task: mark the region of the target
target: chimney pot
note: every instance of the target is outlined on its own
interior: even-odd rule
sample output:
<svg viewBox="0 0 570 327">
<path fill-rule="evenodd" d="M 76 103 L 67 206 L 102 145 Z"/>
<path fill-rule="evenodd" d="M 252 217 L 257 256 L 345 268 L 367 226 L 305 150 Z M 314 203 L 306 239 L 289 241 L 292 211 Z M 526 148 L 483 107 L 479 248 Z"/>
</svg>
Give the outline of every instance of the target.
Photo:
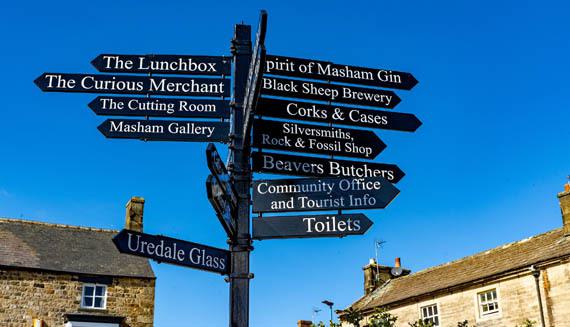
<svg viewBox="0 0 570 327">
<path fill-rule="evenodd" d="M 400 257 L 396 257 L 395 260 L 395 267 L 399 268 L 400 266 L 401 268 L 401 261 Z"/>
<path fill-rule="evenodd" d="M 144 206 L 145 200 L 141 197 L 132 197 L 129 201 L 126 206 L 126 218 L 125 229 L 131 230 L 139 232 L 143 232 L 143 220 Z"/>
<path fill-rule="evenodd" d="M 561 210 L 562 217 L 563 223 L 564 236 L 570 236 L 570 184 L 566 183 L 564 192 L 558 193 L 559 202 Z"/>
</svg>

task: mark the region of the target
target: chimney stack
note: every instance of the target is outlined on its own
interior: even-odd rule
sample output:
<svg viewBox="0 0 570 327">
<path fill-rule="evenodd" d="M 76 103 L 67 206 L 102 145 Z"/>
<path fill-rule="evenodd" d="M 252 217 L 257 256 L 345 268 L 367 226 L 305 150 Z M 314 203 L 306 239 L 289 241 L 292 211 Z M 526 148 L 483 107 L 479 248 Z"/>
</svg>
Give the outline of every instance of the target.
<svg viewBox="0 0 570 327">
<path fill-rule="evenodd" d="M 382 285 L 392 277 L 390 272 L 391 268 L 386 266 L 382 266 L 377 263 L 374 259 L 370 259 L 369 264 L 363 267 L 364 273 L 364 290 L 366 295 L 369 294 Z"/>
<path fill-rule="evenodd" d="M 563 224 L 564 236 L 570 236 L 570 182 L 567 182 L 564 186 L 564 191 L 559 193 L 558 194 L 562 216 Z"/>
<path fill-rule="evenodd" d="M 139 232 L 143 232 L 143 216 L 145 199 L 141 197 L 132 197 L 129 201 L 126 206 L 126 220 L 125 229 Z"/>
<path fill-rule="evenodd" d="M 298 323 L 298 327 L 311 327 L 313 325 L 312 321 L 303 320 L 299 320 Z"/>
</svg>

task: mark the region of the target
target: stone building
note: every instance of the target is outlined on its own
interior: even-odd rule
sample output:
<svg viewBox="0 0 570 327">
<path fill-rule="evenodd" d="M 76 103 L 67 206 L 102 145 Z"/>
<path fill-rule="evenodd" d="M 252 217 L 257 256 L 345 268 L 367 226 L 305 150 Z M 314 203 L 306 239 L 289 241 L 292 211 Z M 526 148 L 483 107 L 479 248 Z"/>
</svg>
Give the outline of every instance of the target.
<svg viewBox="0 0 570 327">
<path fill-rule="evenodd" d="M 412 274 L 408 271 L 400 268 L 398 263 L 393 267 L 380 266 L 373 261 L 363 268 L 365 279 L 364 283 L 365 295 L 348 307 L 363 314 L 365 318 L 359 325 L 367 326 L 376 309 L 383 308 L 398 317 L 397 326 L 408 326 L 408 322 L 416 321 L 420 319 L 434 322 L 436 326 L 455 327 L 461 322 L 468 320 L 469 326 L 488 327 L 486 326 L 511 327 L 519 326 L 526 319 L 536 322 L 536 326 L 561 327 L 570 326 L 570 185 L 566 185 L 564 192 L 558 194 L 562 211 L 563 227 L 519 241 Z M 342 318 L 348 311 L 338 311 Z M 345 322 L 343 326 L 352 326 Z"/>
<path fill-rule="evenodd" d="M 155 282 L 155 277 L 149 263 L 146 259 L 119 253 L 111 240 L 118 231 L 53 224 L 21 220 L 0 218 L 0 327 L 149 327 L 153 326 Z M 142 210 L 138 224 L 137 228 L 142 228 Z"/>
</svg>

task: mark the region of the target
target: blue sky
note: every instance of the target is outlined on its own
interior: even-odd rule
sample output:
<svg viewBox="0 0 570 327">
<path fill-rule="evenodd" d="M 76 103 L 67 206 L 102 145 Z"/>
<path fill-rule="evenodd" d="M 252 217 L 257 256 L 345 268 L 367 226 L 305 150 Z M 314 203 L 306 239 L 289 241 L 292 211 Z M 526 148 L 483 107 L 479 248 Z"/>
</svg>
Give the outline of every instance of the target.
<svg viewBox="0 0 570 327">
<path fill-rule="evenodd" d="M 31 82 L 43 72 L 96 72 L 89 62 L 100 53 L 146 53 L 228 55 L 234 24 L 243 21 L 256 26 L 259 9 L 268 9 L 267 53 L 334 61 L 340 63 L 412 72 L 421 83 L 411 91 L 395 91 L 403 99 L 395 111 L 415 113 L 425 124 L 414 134 L 381 130 L 377 133 L 388 146 L 374 161 L 398 164 L 407 174 L 398 185 L 402 194 L 385 210 L 367 211 L 375 224 L 366 235 L 341 239 L 274 240 L 255 242 L 251 270 L 256 275 L 251 284 L 251 326 L 293 326 L 298 319 L 310 319 L 313 307 L 325 308 L 319 302 L 329 298 L 337 309 L 348 305 L 363 294 L 362 266 L 374 255 L 374 239 L 387 241 L 379 256 L 382 264 L 391 264 L 398 255 L 405 267 L 415 271 L 559 227 L 561 219 L 556 196 L 570 171 L 569 129 L 570 55 L 568 4 L 562 1 L 323 1 L 217 1 L 39 1 L 1 2 L 0 15 L 2 76 L 0 80 L 0 216 L 119 229 L 124 225 L 124 205 L 132 195 L 145 196 L 145 231 L 224 248 L 225 236 L 206 198 L 204 184 L 207 174 L 205 144 L 150 142 L 105 139 L 96 128 L 105 118 L 95 116 L 86 106 L 96 95 L 43 93 Z M 219 275 L 163 264 L 153 265 L 157 280 L 155 324 L 160 327 L 186 322 L 203 326 L 227 326 L 228 293 L 227 285 Z M 326 309 L 316 319 L 327 320 Z"/>
</svg>

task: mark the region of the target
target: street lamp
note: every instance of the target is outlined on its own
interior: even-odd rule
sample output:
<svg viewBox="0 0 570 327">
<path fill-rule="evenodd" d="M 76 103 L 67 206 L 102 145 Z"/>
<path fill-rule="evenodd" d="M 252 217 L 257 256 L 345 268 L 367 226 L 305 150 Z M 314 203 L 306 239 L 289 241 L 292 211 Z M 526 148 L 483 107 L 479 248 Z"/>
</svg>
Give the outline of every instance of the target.
<svg viewBox="0 0 570 327">
<path fill-rule="evenodd" d="M 330 320 L 332 323 L 333 319 L 333 307 L 334 303 L 330 301 L 326 300 L 322 301 L 322 303 L 326 305 L 330 308 Z"/>
</svg>

